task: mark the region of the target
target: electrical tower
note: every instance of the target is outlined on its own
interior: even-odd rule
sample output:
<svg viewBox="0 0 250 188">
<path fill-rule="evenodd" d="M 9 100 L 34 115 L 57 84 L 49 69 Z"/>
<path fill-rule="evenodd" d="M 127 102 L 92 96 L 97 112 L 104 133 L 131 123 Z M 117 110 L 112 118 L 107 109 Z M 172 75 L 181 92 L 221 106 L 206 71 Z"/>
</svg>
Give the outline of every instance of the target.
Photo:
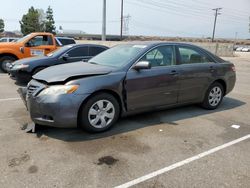
<svg viewBox="0 0 250 188">
<path fill-rule="evenodd" d="M 215 17 L 213 30 L 212 41 L 213 42 L 214 42 L 215 32 L 216 24 L 217 20 L 217 16 L 222 14 L 220 12 L 220 10 L 223 8 L 214 8 L 216 9 L 211 9 L 215 11 Z"/>
<path fill-rule="evenodd" d="M 129 24 L 131 16 L 129 15 L 125 15 L 127 16 L 123 16 L 123 34 L 125 35 L 129 35 Z"/>
</svg>

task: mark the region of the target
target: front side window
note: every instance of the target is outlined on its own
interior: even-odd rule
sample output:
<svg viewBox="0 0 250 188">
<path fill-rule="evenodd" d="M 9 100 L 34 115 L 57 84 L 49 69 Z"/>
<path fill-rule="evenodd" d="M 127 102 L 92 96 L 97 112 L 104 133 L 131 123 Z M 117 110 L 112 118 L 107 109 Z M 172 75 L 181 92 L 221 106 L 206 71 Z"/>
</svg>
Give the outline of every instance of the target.
<svg viewBox="0 0 250 188">
<path fill-rule="evenodd" d="M 186 64 L 203 63 L 207 63 L 211 62 L 208 57 L 197 51 L 193 49 L 186 47 L 179 47 L 180 59 L 180 64 Z"/>
<path fill-rule="evenodd" d="M 33 47 L 45 45 L 53 45 L 52 37 L 50 36 L 44 35 L 46 36 L 36 36 L 29 40 L 28 43 L 29 46 Z"/>
<path fill-rule="evenodd" d="M 81 57 L 88 56 L 88 47 L 77 47 L 71 50 L 67 53 L 69 56 L 70 57 Z"/>
<path fill-rule="evenodd" d="M 142 61 L 148 61 L 151 65 L 153 67 L 162 66 L 166 66 L 175 65 L 175 54 L 174 50 L 172 46 L 162 46 L 154 49 L 147 53 L 141 60 Z"/>
</svg>

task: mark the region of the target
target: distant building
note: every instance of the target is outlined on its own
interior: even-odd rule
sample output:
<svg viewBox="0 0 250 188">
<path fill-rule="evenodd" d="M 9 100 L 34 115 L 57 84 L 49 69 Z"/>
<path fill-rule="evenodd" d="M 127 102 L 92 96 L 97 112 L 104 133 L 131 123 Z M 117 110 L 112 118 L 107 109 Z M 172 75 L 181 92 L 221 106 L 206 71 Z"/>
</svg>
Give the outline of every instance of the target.
<svg viewBox="0 0 250 188">
<path fill-rule="evenodd" d="M 21 37 L 22 35 L 22 33 L 18 31 L 3 31 L 5 32 L 1 33 L 1 36 L 4 37 Z"/>
<path fill-rule="evenodd" d="M 59 29 L 57 32 L 57 34 L 62 34 L 67 35 L 67 34 L 71 35 L 75 35 L 86 34 L 86 32 L 79 30 L 73 30 Z"/>
</svg>

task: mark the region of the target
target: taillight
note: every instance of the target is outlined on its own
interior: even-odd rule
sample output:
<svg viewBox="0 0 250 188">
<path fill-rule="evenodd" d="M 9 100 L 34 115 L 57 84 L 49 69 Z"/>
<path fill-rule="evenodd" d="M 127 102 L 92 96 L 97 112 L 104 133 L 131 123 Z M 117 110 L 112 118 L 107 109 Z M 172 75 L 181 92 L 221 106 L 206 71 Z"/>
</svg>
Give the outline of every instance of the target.
<svg viewBox="0 0 250 188">
<path fill-rule="evenodd" d="M 231 69 L 234 73 L 236 70 L 234 65 L 232 65 L 231 68 Z"/>
</svg>

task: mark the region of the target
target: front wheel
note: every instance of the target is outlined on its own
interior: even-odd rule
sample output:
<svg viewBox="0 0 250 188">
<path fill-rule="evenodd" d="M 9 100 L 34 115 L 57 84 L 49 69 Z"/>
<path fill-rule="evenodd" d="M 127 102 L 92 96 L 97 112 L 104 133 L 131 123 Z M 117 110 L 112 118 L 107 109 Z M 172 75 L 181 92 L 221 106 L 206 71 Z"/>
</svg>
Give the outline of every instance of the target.
<svg viewBox="0 0 250 188">
<path fill-rule="evenodd" d="M 8 64 L 12 64 L 16 59 L 14 57 L 10 56 L 4 56 L 0 58 L 0 69 L 4 72 L 6 73 L 7 71 L 7 66 Z"/>
<path fill-rule="evenodd" d="M 206 93 L 205 97 L 203 101 L 202 106 L 203 107 L 206 109 L 212 110 L 217 108 L 221 103 L 224 96 L 224 92 L 225 92 L 223 87 L 220 83 L 216 82 L 209 87 Z"/>
<path fill-rule="evenodd" d="M 79 122 L 81 127 L 85 130 L 89 132 L 102 132 L 107 130 L 118 120 L 120 112 L 120 109 L 119 104 L 115 98 L 111 95 L 107 93 L 102 93 L 95 95 L 88 100 L 82 107 L 79 114 Z"/>
</svg>

